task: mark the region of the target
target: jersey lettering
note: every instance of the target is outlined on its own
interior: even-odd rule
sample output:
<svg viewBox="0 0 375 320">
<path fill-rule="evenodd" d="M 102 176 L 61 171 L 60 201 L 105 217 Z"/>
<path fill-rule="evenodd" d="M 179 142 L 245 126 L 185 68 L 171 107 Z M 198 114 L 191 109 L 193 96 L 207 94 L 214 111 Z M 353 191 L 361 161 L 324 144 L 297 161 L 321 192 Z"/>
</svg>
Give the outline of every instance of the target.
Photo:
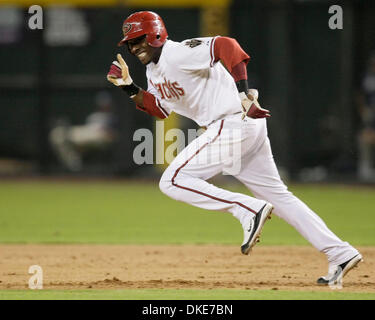
<svg viewBox="0 0 375 320">
<path fill-rule="evenodd" d="M 185 94 L 185 92 L 183 88 L 181 86 L 180 88 L 178 82 L 173 82 L 172 84 L 173 88 L 177 91 L 180 96 L 184 96 Z"/>
<path fill-rule="evenodd" d="M 155 85 L 153 84 L 155 88 L 156 88 L 159 93 L 161 97 L 161 99 L 165 99 L 164 91 L 163 90 L 161 84 L 159 84 L 159 83 Z"/>
<path fill-rule="evenodd" d="M 164 82 L 162 85 L 163 90 L 165 93 L 166 98 L 169 99 L 173 96 L 170 93 L 170 92 L 167 82 Z"/>
<path fill-rule="evenodd" d="M 177 98 L 178 100 L 179 98 L 179 96 L 178 95 L 173 88 L 173 87 L 168 79 L 168 87 L 170 92 L 172 96 Z"/>
<path fill-rule="evenodd" d="M 152 83 L 159 93 L 161 97 L 161 99 L 168 99 L 175 98 L 180 99 L 180 97 L 184 96 L 185 92 L 183 88 L 176 81 L 172 83 L 171 82 L 171 81 L 164 78 L 164 82 L 162 83 L 158 83 L 154 84 Z"/>
</svg>

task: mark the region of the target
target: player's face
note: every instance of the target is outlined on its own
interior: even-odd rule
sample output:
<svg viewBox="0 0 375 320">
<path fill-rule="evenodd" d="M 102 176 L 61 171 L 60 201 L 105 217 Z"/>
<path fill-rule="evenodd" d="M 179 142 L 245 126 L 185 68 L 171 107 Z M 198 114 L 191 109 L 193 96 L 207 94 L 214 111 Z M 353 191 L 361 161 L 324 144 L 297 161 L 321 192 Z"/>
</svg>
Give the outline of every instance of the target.
<svg viewBox="0 0 375 320">
<path fill-rule="evenodd" d="M 145 65 L 149 63 L 153 58 L 155 54 L 155 48 L 152 47 L 148 45 L 145 35 L 144 36 L 133 39 L 132 39 L 127 42 L 128 44 L 129 51 L 139 59 L 141 63 Z"/>
</svg>

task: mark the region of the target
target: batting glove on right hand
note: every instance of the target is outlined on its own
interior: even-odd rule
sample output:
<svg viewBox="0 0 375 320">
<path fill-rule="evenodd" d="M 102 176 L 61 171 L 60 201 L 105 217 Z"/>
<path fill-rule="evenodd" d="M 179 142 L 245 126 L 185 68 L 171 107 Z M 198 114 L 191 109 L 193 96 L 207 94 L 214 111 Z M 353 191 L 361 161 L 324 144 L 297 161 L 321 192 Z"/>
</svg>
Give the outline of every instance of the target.
<svg viewBox="0 0 375 320">
<path fill-rule="evenodd" d="M 242 120 L 244 120 L 246 116 L 247 117 L 254 118 L 254 119 L 261 118 L 267 118 L 271 116 L 269 110 L 262 108 L 259 104 L 257 100 L 258 96 L 258 91 L 255 89 L 250 89 L 247 95 L 243 92 L 240 93 L 241 102 L 242 108 Z"/>
<path fill-rule="evenodd" d="M 107 80 L 114 84 L 116 86 L 123 86 L 130 85 L 134 82 L 133 81 L 129 73 L 129 69 L 127 65 L 121 55 L 122 54 L 117 54 L 117 60 L 119 61 L 113 61 L 110 70 L 107 75 Z"/>
</svg>

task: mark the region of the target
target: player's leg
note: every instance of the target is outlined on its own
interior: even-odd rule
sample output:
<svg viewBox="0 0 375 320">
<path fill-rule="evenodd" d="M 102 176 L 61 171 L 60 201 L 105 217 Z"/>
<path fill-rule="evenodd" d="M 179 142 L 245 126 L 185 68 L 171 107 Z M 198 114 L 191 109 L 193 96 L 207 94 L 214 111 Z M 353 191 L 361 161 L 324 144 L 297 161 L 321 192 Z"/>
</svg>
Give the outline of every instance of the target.
<svg viewBox="0 0 375 320">
<path fill-rule="evenodd" d="M 223 171 L 223 167 L 228 164 L 222 155 L 223 146 L 237 144 L 241 145 L 241 141 L 235 140 L 232 134 L 232 130 L 227 130 L 223 125 L 224 121 L 220 121 L 217 125 L 210 126 L 208 130 L 188 145 L 184 150 L 180 152 L 176 158 L 165 171 L 160 181 L 160 189 L 167 195 L 176 200 L 185 202 L 204 209 L 211 210 L 225 211 L 229 212 L 240 221 L 244 230 L 244 241 L 241 249 L 244 254 L 248 253 L 255 241 L 265 220 L 269 215 L 272 210 L 272 205 L 244 194 L 232 192 L 215 186 L 205 181 Z"/>
<path fill-rule="evenodd" d="M 250 154 L 246 157 L 242 159 L 242 171 L 235 177 L 247 186 L 255 196 L 270 202 L 274 205 L 274 213 L 283 219 L 291 225 L 307 240 L 317 249 L 327 255 L 329 262 L 338 265 L 348 260 L 359 252 L 348 244 L 337 237 L 326 225 L 321 218 L 304 203 L 290 192 L 280 178 L 279 174 L 272 155 L 269 139 L 267 137 L 264 143 L 254 156 Z"/>
<path fill-rule="evenodd" d="M 205 181 L 223 171 L 224 162 L 221 156 L 221 146 L 226 139 L 231 139 L 226 134 L 225 128 L 220 125 L 224 122 L 218 122 L 218 126 L 212 126 L 200 136 L 193 141 L 183 150 L 178 155 L 165 171 L 162 176 L 159 185 L 161 190 L 173 199 L 185 202 L 204 209 L 212 210 L 227 211 L 231 213 L 240 220 L 242 214 L 247 212 L 254 213 L 258 212 L 266 202 L 246 195 L 229 191 L 215 186 Z"/>
</svg>

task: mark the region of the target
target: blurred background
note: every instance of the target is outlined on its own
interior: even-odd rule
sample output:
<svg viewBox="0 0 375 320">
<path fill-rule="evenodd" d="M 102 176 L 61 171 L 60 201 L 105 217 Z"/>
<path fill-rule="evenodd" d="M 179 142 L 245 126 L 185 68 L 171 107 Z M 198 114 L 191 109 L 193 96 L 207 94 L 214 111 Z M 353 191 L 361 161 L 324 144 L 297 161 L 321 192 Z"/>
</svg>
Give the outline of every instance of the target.
<svg viewBox="0 0 375 320">
<path fill-rule="evenodd" d="M 133 149 L 141 142 L 133 140 L 133 134 L 139 127 L 155 131 L 155 119 L 137 110 L 128 97 L 105 80 L 109 67 L 118 51 L 126 57 L 134 82 L 146 87 L 145 68 L 124 49 L 116 46 L 122 35 L 122 22 L 131 13 L 141 10 L 151 10 L 160 14 L 166 25 L 170 39 L 177 41 L 200 36 L 224 35 L 234 37 L 251 57 L 248 67 L 249 86 L 260 90 L 260 104 L 271 110 L 272 116 L 268 121 L 269 134 L 276 162 L 284 178 L 299 182 L 357 182 L 375 184 L 375 1 L 273 0 L 218 0 L 212 1 L 180 0 L 92 0 L 70 0 L 12 1 L 0 0 L 0 177 L 48 176 L 155 177 L 161 174 L 162 166 L 134 164 Z M 43 30 L 30 30 L 29 25 L 29 6 L 39 4 L 43 10 Z M 328 23 L 333 14 L 328 12 L 330 5 L 340 5 L 343 11 L 343 29 L 330 29 Z M 165 121 L 165 128 L 178 127 L 182 129 L 197 128 L 194 122 L 174 115 Z"/>
</svg>

